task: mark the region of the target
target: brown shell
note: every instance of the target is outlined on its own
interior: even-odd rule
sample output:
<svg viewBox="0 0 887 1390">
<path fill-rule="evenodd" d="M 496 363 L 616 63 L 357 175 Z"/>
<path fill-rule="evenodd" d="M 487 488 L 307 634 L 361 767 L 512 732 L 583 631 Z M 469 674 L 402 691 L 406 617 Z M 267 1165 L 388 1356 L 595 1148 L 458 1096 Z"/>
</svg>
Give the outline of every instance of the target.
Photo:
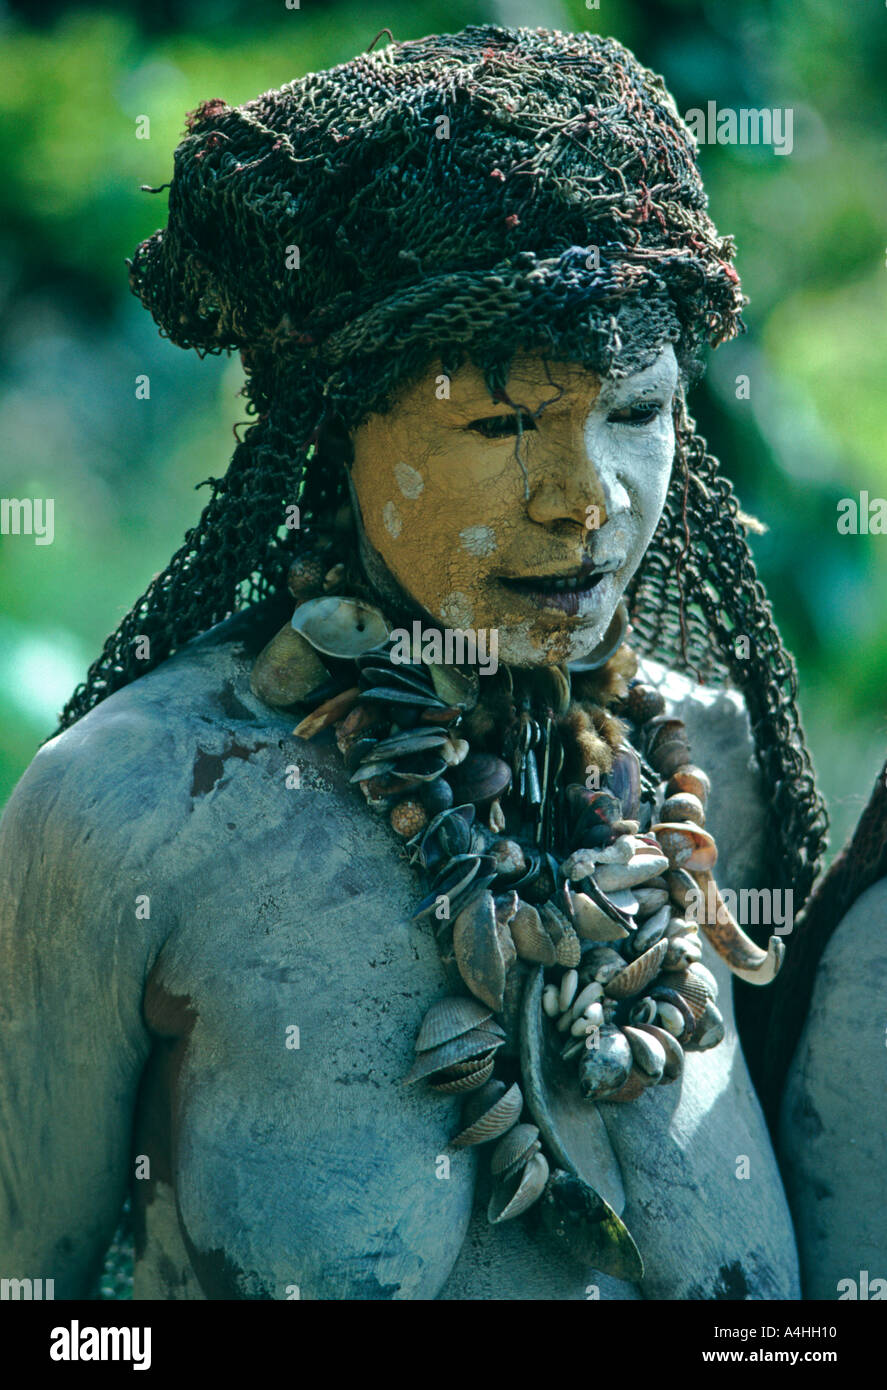
<svg viewBox="0 0 887 1390">
<path fill-rule="evenodd" d="M 581 943 L 574 929 L 564 914 L 550 903 L 543 903 L 539 909 L 541 921 L 554 943 L 556 963 L 568 968 L 573 968 L 578 965 L 581 955 Z"/>
<path fill-rule="evenodd" d="M 472 1059 L 480 1059 L 503 1045 L 503 1039 L 480 1028 L 473 1029 L 441 1045 L 422 1051 L 401 1084 L 412 1084 L 458 1063 Z"/>
<path fill-rule="evenodd" d="M 557 959 L 554 944 L 543 926 L 538 910 L 530 904 L 521 902 L 516 913 L 508 925 L 518 954 L 522 959 L 548 966 L 554 965 Z"/>
<path fill-rule="evenodd" d="M 451 1141 L 452 1146 L 457 1148 L 473 1146 L 499 1138 L 518 1122 L 525 1101 L 519 1086 L 516 1082 L 507 1091 L 503 1082 L 496 1082 L 495 1086 L 503 1088 L 501 1092 L 483 1111 L 463 1127 Z M 470 1113 L 467 1106 L 463 1121 Z"/>
<path fill-rule="evenodd" d="M 690 873 L 712 869 L 717 859 L 717 848 L 713 837 L 698 825 L 691 822 L 659 822 L 653 826 L 652 830 L 673 868 L 684 868 Z"/>
<path fill-rule="evenodd" d="M 629 964 L 618 974 L 612 977 L 605 987 L 605 993 L 610 997 L 616 999 L 626 999 L 642 992 L 658 974 L 668 949 L 668 941 L 660 940 Z"/>
<path fill-rule="evenodd" d="M 416 1039 L 415 1047 L 417 1052 L 423 1052 L 442 1045 L 482 1025 L 492 1017 L 492 1009 L 476 1000 L 458 996 L 451 996 L 438 1001 L 430 1007 L 425 1016 Z"/>
<path fill-rule="evenodd" d="M 549 1167 L 544 1155 L 540 1152 L 534 1154 L 529 1161 L 517 1174 L 502 1182 L 495 1184 L 488 1208 L 488 1220 L 492 1225 L 520 1216 L 543 1195 L 549 1176 Z"/>
<path fill-rule="evenodd" d="M 287 623 L 261 651 L 254 664 L 250 678 L 251 691 L 265 703 L 274 707 L 285 707 L 305 699 L 312 692 L 329 680 L 329 673 L 309 642 Z"/>
<path fill-rule="evenodd" d="M 509 928 L 496 920 L 494 896 L 487 890 L 472 900 L 456 917 L 453 927 L 453 945 L 456 962 L 462 979 L 472 993 L 498 1013 L 503 1009 L 506 970 L 517 956 Z"/>
<path fill-rule="evenodd" d="M 705 814 L 702 802 L 697 796 L 691 793 L 676 793 L 665 800 L 662 807 L 661 820 L 665 822 L 691 822 L 700 826 L 704 826 Z"/>
<path fill-rule="evenodd" d="M 665 709 L 665 699 L 657 689 L 652 686 L 640 682 L 630 687 L 626 701 L 626 710 L 630 718 L 636 723 L 645 724 L 650 720 L 661 715 Z"/>
<path fill-rule="evenodd" d="M 711 989 L 705 981 L 685 970 L 686 971 L 673 971 L 663 976 L 663 984 L 679 993 L 687 1002 L 696 1019 L 700 1018 L 708 1002 L 714 1002 Z"/>
<path fill-rule="evenodd" d="M 492 1056 L 479 1063 L 477 1070 L 469 1074 L 429 1083 L 430 1089 L 439 1094 L 459 1094 L 471 1091 L 479 1088 L 486 1083 L 492 1074 L 495 1060 Z"/>
<path fill-rule="evenodd" d="M 685 764 L 690 754 L 690 749 L 686 739 L 678 737 L 661 740 L 649 753 L 648 760 L 650 764 L 661 777 L 666 778 L 670 777 L 674 771 Z"/>
<path fill-rule="evenodd" d="M 525 1123 L 516 1125 L 507 1132 L 497 1145 L 492 1154 L 490 1165 L 493 1177 L 501 1177 L 518 1162 L 525 1160 L 539 1140 L 539 1129 L 535 1124 Z"/>
<path fill-rule="evenodd" d="M 700 768 L 688 762 L 673 771 L 669 778 L 665 791 L 668 797 L 678 793 L 690 793 L 697 796 L 704 806 L 710 794 L 710 781 L 706 773 Z"/>
</svg>

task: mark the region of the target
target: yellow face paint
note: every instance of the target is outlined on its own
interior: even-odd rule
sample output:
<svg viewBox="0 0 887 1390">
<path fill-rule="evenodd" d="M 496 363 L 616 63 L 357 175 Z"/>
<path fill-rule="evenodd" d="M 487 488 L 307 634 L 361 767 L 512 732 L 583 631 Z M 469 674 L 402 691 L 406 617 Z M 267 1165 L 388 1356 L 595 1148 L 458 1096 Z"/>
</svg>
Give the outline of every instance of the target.
<svg viewBox="0 0 887 1390">
<path fill-rule="evenodd" d="M 671 409 L 677 379 L 677 363 L 669 345 L 652 366 L 625 379 L 603 379 L 573 363 L 549 362 L 523 353 L 515 358 L 505 390 L 510 404 L 493 404 L 479 369 L 467 363 L 451 378 L 449 399 L 438 399 L 439 369 L 436 365 L 403 393 L 389 413 L 371 416 L 353 435 L 352 485 L 366 537 L 398 584 L 441 626 L 497 630 L 500 659 L 522 666 L 579 659 L 600 641 L 656 527 L 663 505 L 675 447 Z"/>
</svg>

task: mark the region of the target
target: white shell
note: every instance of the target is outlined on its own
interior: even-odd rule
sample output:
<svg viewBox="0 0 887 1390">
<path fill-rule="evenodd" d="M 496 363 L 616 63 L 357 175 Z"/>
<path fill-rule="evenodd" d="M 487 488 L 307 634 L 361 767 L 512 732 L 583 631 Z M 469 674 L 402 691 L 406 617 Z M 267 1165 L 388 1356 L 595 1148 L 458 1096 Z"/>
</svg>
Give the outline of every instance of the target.
<svg viewBox="0 0 887 1390">
<path fill-rule="evenodd" d="M 383 614 L 376 608 L 358 599 L 338 596 L 325 596 L 309 600 L 297 608 L 292 619 L 292 628 L 306 639 L 316 651 L 338 658 L 349 659 L 385 643 L 389 635 L 388 623 Z"/>
<path fill-rule="evenodd" d="M 578 972 L 574 969 L 568 969 L 562 978 L 559 990 L 559 1007 L 562 1012 L 569 1008 L 575 997 L 578 986 Z"/>
</svg>

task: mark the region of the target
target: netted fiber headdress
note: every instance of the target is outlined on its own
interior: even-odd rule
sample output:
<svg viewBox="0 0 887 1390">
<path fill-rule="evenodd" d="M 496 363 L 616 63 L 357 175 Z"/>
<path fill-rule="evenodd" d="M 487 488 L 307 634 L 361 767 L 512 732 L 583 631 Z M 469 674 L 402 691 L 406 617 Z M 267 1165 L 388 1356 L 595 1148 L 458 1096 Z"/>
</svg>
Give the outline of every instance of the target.
<svg viewBox="0 0 887 1390">
<path fill-rule="evenodd" d="M 588 35 L 473 25 L 459 34 L 391 45 L 288 85 L 237 108 L 212 100 L 193 113 L 175 159 L 167 226 L 139 246 L 131 266 L 131 285 L 171 341 L 202 353 L 238 349 L 244 359 L 252 424 L 194 530 L 107 643 L 62 715 L 63 727 L 230 613 L 281 591 L 292 555 L 344 495 L 344 477 L 324 457 L 323 428 L 334 418 L 351 430 L 436 359 L 449 372 L 470 357 L 500 390 L 518 347 L 606 372 L 627 373 L 650 364 L 669 341 L 686 369 L 705 347 L 737 335 L 743 301 L 729 238 L 719 237 L 707 213 L 694 144 L 662 82 L 615 41 Z M 771 887 L 793 887 L 796 908 L 808 894 L 824 842 L 824 816 L 798 722 L 794 674 L 755 571 L 733 492 L 680 401 L 677 412 L 677 453 L 665 514 L 628 594 L 637 649 L 704 680 L 732 679 L 745 695 L 771 800 Z M 301 529 L 284 530 L 285 507 L 300 503 Z M 135 638 L 150 636 L 151 662 L 135 660 Z"/>
</svg>

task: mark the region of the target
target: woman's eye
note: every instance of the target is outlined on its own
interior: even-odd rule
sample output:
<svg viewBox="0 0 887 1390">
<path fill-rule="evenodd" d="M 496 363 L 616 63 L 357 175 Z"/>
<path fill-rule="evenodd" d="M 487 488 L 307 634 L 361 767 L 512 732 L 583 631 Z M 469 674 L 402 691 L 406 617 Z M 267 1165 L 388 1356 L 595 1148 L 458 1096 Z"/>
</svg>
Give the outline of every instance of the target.
<svg viewBox="0 0 887 1390">
<path fill-rule="evenodd" d="M 470 423 L 466 428 L 478 433 L 487 438 L 494 439 L 517 435 L 526 431 L 536 429 L 535 423 L 531 416 L 524 414 L 514 414 L 480 418 Z"/>
<path fill-rule="evenodd" d="M 614 410 L 610 412 L 607 418 L 607 422 L 613 424 L 623 424 L 641 426 L 651 423 L 658 415 L 662 408 L 661 403 L 653 403 L 641 404 Z"/>
</svg>

